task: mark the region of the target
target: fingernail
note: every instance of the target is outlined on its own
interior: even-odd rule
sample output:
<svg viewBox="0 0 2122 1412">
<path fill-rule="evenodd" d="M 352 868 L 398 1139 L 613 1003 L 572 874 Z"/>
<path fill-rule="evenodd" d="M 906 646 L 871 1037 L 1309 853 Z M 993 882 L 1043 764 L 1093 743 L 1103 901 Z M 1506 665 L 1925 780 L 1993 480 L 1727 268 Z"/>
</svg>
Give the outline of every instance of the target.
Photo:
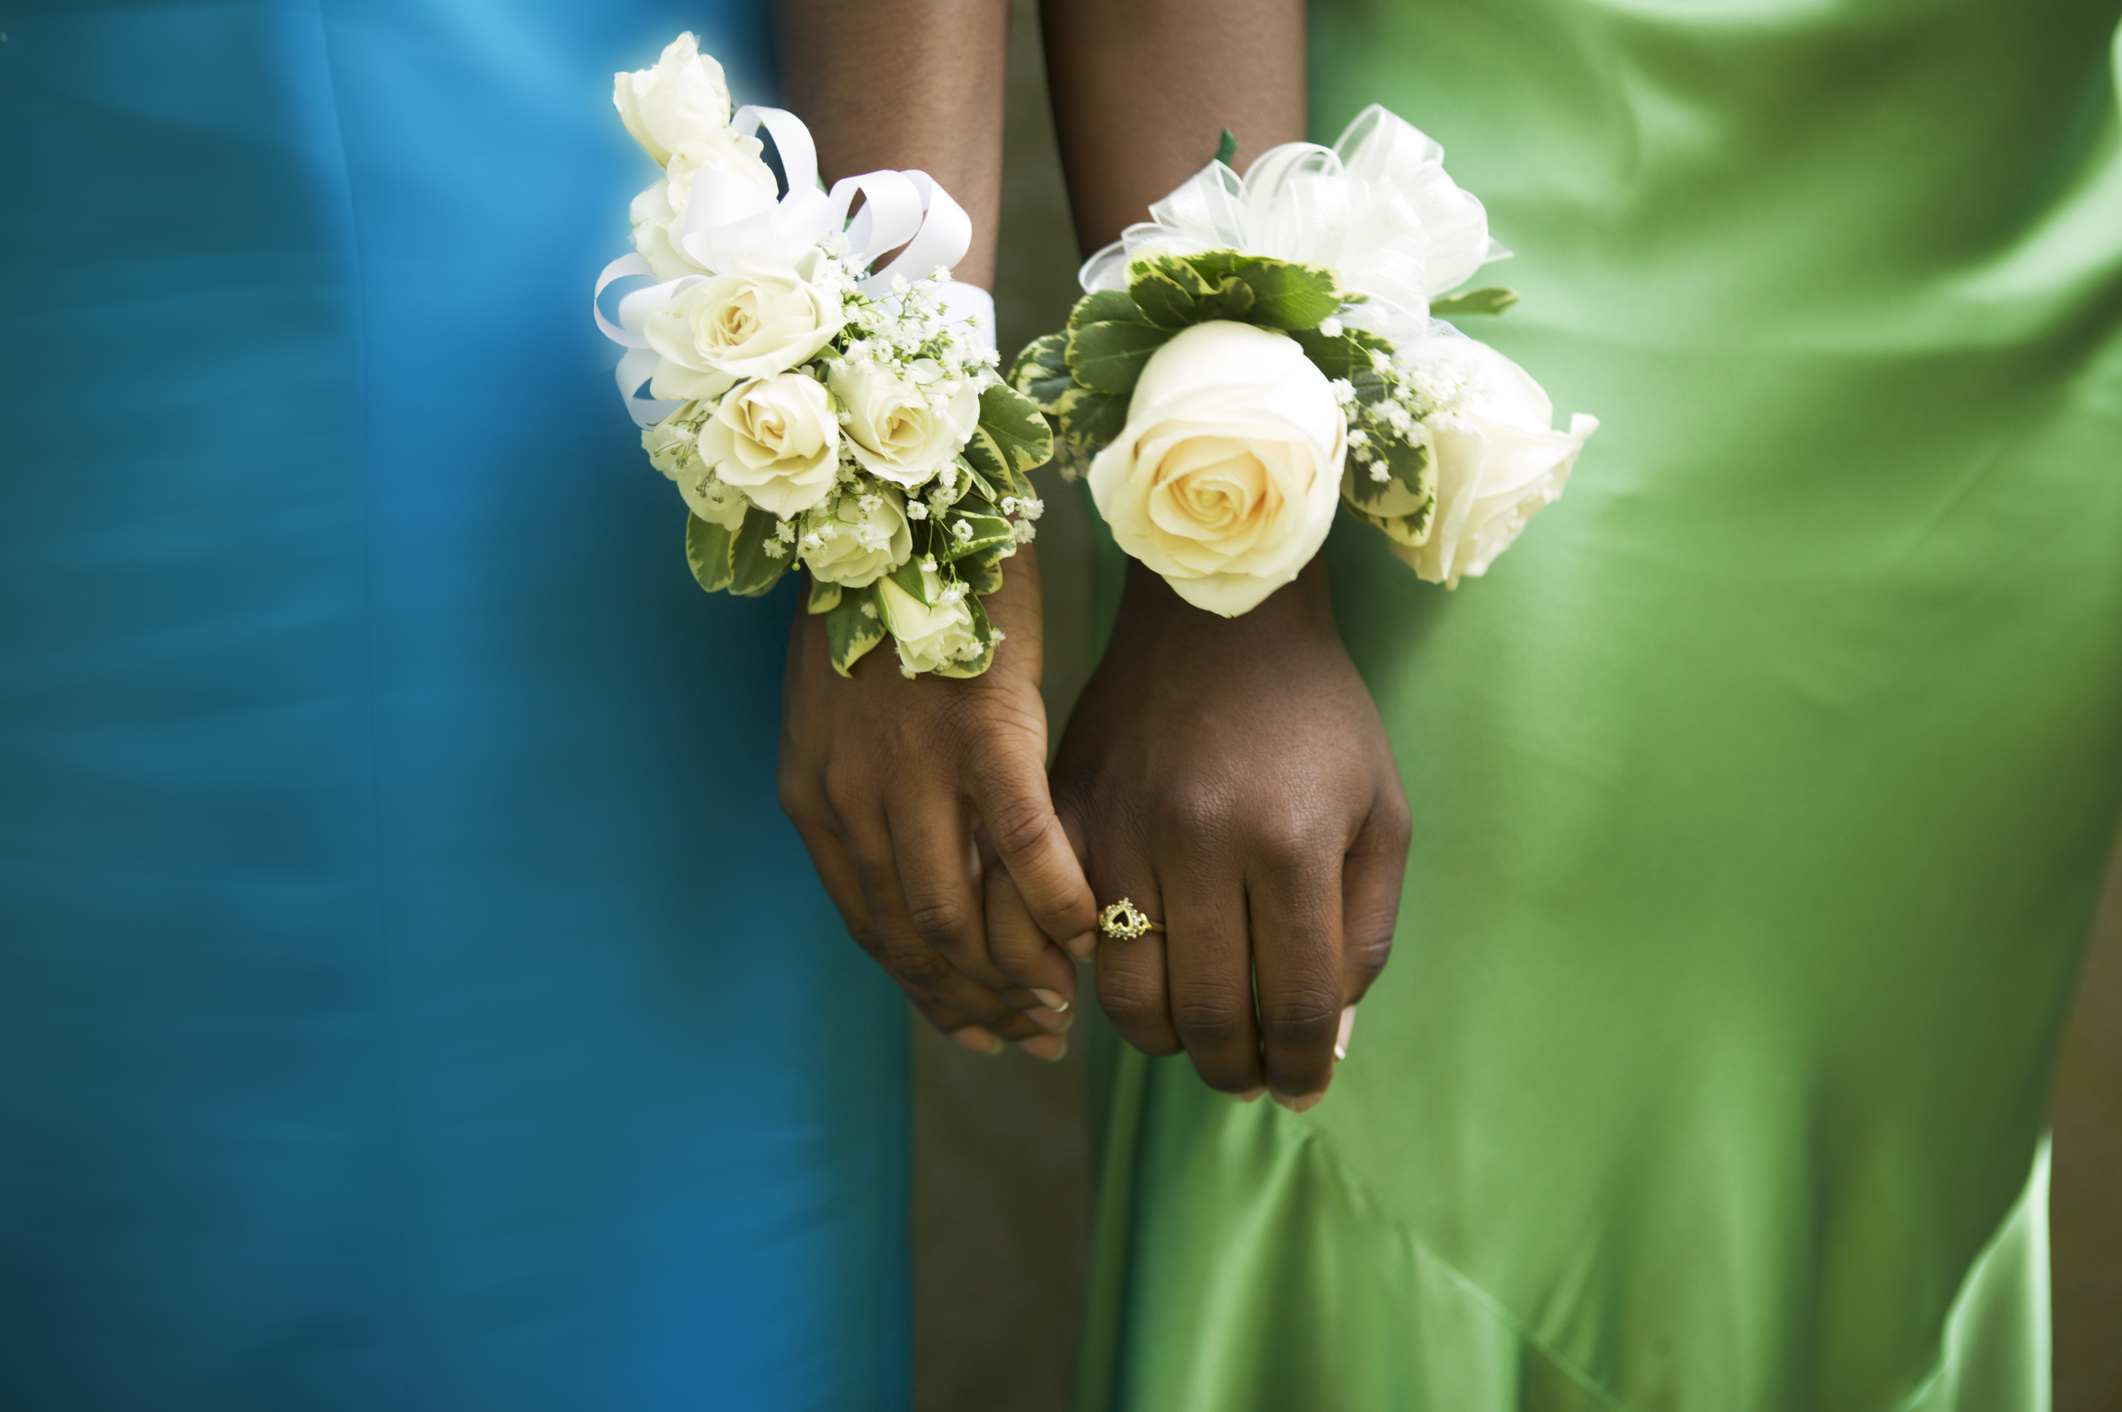
<svg viewBox="0 0 2122 1412">
<path fill-rule="evenodd" d="M 1065 1033 L 1072 1025 L 1074 1017 L 1044 1008 L 1036 1008 L 1023 1013 L 1043 1028 L 1054 1033 Z"/>
<path fill-rule="evenodd" d="M 1032 988 L 1031 992 L 1045 1005 L 1054 1012 L 1065 1013 L 1070 1009 L 1070 1002 L 1056 991 L 1040 988 Z M 1347 1022 L 1344 1017 L 1344 1030 Z"/>
<path fill-rule="evenodd" d="M 950 1033 L 950 1037 L 964 1047 L 976 1053 L 989 1056 L 1000 1053 L 1005 1043 L 990 1031 L 978 1026 L 968 1026 Z"/>
<path fill-rule="evenodd" d="M 1322 1100 L 1324 1094 L 1314 1094 L 1297 1097 L 1290 1097 L 1277 1093 L 1272 1096 L 1275 1103 L 1294 1113 L 1303 1113 L 1315 1106 Z"/>
<path fill-rule="evenodd" d="M 1064 949 L 1079 959 L 1088 959 L 1095 954 L 1097 946 L 1097 933 L 1087 932 L 1063 942 Z"/>
<path fill-rule="evenodd" d="M 1267 1089 L 1263 1086 L 1231 1096 L 1238 1102 L 1248 1104 L 1256 1102 L 1267 1093 Z"/>
<path fill-rule="evenodd" d="M 1068 1047 L 1066 1036 L 1059 1034 L 1046 1034 L 1032 1037 L 1018 1042 L 1019 1047 L 1027 1053 L 1048 1062 L 1057 1062 L 1066 1055 Z"/>
<path fill-rule="evenodd" d="M 1346 1059 L 1356 1013 L 1356 1006 L 1350 1005 L 1343 1010 L 1340 1017 L 1338 1034 L 1334 1050 L 1336 1060 L 1341 1061 Z"/>
</svg>

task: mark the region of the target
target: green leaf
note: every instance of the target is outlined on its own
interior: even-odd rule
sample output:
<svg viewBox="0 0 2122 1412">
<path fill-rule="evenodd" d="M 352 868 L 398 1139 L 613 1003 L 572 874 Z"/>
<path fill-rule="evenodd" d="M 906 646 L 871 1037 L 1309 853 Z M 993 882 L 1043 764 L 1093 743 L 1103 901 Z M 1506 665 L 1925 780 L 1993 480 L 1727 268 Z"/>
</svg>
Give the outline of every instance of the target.
<svg viewBox="0 0 2122 1412">
<path fill-rule="evenodd" d="M 1080 447 L 1104 445 L 1118 439 L 1124 427 L 1130 398 L 1078 387 L 1065 396 L 1053 414 L 1064 438 Z"/>
<path fill-rule="evenodd" d="M 1114 290 L 1099 290 L 1087 294 L 1076 303 L 1071 312 L 1068 323 L 1070 333 L 1087 324 L 1112 322 L 1142 324 L 1147 322 L 1142 312 L 1128 292 Z"/>
<path fill-rule="evenodd" d="M 935 675 L 958 679 L 969 679 L 983 674 L 992 664 L 994 653 L 991 624 L 978 597 L 969 597 L 966 602 L 982 647 L 981 655 L 974 660 L 946 664 L 935 669 Z"/>
<path fill-rule="evenodd" d="M 773 515 L 754 506 L 748 509 L 744 521 L 734 537 L 730 591 L 743 596 L 760 596 L 770 591 L 795 560 L 792 547 L 778 542 L 776 532 L 779 522 Z M 774 544 L 783 551 L 778 557 L 767 552 L 768 544 Z"/>
<path fill-rule="evenodd" d="M 977 495 L 967 495 L 949 514 L 949 526 L 938 524 L 931 540 L 931 551 L 939 563 L 961 560 L 991 548 L 1014 543 L 1014 529 L 991 502 Z M 952 527 L 960 521 L 970 525 L 970 536 L 961 538 Z"/>
<path fill-rule="evenodd" d="M 1237 140 L 1229 128 L 1222 128 L 1215 161 L 1227 166 L 1233 162 L 1237 151 Z"/>
<path fill-rule="evenodd" d="M 837 606 L 843 594 L 843 586 L 811 576 L 807 612 L 812 615 L 827 613 Z"/>
<path fill-rule="evenodd" d="M 726 528 L 689 514 L 686 535 L 686 553 L 689 564 L 696 579 L 707 592 L 719 592 L 730 587 L 732 580 L 732 536 Z"/>
<path fill-rule="evenodd" d="M 1329 269 L 1276 260 L 1251 262 L 1236 272 L 1235 278 L 1250 290 L 1249 321 L 1265 326 L 1285 330 L 1310 329 L 1339 311 L 1344 299 L 1336 275 Z"/>
<path fill-rule="evenodd" d="M 1312 328 L 1291 331 L 1291 335 L 1303 349 L 1307 357 L 1330 378 L 1353 379 L 1371 369 L 1373 353 L 1391 354 L 1392 346 L 1387 339 L 1365 330 L 1346 327 L 1340 337 L 1330 338 Z"/>
<path fill-rule="evenodd" d="M 1436 479 L 1432 454 L 1427 447 L 1393 439 L 1380 442 L 1375 449 L 1383 452 L 1389 479 L 1380 482 L 1372 476 L 1376 462 L 1363 463 L 1350 456 L 1347 461 L 1343 487 L 1344 496 L 1357 508 L 1373 509 L 1394 486 L 1434 499 Z"/>
<path fill-rule="evenodd" d="M 963 454 L 971 469 L 1013 487 L 1021 477 L 1052 458 L 1053 430 L 1038 406 L 1023 394 L 997 383 L 981 393 L 979 422 Z"/>
<path fill-rule="evenodd" d="M 983 596 L 997 592 L 1001 586 L 1003 577 L 1002 562 L 1005 553 L 1000 545 L 958 560 L 956 566 L 959 577 L 965 581 L 973 594 Z"/>
<path fill-rule="evenodd" d="M 1516 291 L 1500 287 L 1491 287 L 1472 291 L 1431 302 L 1430 312 L 1433 317 L 1451 317 L 1465 315 L 1499 315 L 1521 299 Z"/>
<path fill-rule="evenodd" d="M 1045 335 L 1026 346 L 1019 354 L 1010 371 L 1008 382 L 1044 412 L 1051 413 L 1061 396 L 1076 385 L 1067 361 L 1068 332 L 1064 330 Z"/>
<path fill-rule="evenodd" d="M 940 563 L 945 559 L 932 538 L 926 550 L 917 544 L 915 553 L 906 562 L 886 575 L 896 585 L 925 606 L 934 607 L 934 597 L 920 565 L 924 553 L 933 554 Z"/>
<path fill-rule="evenodd" d="M 1067 353 L 1076 382 L 1091 390 L 1115 394 L 1130 393 L 1149 357 L 1171 337 L 1171 331 L 1145 324 L 1120 322 L 1101 322 L 1082 325 L 1071 333 Z"/>
<path fill-rule="evenodd" d="M 845 592 L 837 605 L 826 614 L 826 628 L 832 665 L 841 676 L 848 676 L 853 664 L 885 638 L 885 630 L 876 612 L 872 588 L 866 588 Z"/>
<path fill-rule="evenodd" d="M 1197 308 L 1201 321 L 1224 320 L 1238 322 L 1257 322 L 1253 317 L 1254 294 L 1250 286 L 1236 276 L 1226 276 L 1218 283 L 1217 287 L 1198 303 Z"/>
<path fill-rule="evenodd" d="M 1196 296 L 1170 275 L 1159 270 L 1148 270 L 1139 274 L 1130 287 L 1129 293 L 1145 317 L 1158 326 L 1178 330 L 1197 321 L 1198 305 Z"/>
</svg>

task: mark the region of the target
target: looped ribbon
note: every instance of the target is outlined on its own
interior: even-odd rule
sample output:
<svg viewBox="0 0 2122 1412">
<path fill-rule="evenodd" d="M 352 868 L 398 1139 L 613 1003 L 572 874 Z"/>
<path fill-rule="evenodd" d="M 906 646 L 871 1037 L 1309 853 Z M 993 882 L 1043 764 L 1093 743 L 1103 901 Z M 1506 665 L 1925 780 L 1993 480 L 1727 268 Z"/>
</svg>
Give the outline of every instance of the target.
<svg viewBox="0 0 2122 1412">
<path fill-rule="evenodd" d="M 1084 291 L 1126 288 L 1128 265 L 1143 255 L 1223 249 L 1334 268 L 1345 287 L 1372 300 L 1344 316 L 1357 323 L 1423 328 L 1431 300 L 1462 283 L 1483 263 L 1510 255 L 1489 237 L 1485 208 L 1445 173 L 1441 146 L 1382 106 L 1372 105 L 1357 116 L 1332 149 L 1308 143 L 1283 144 L 1262 154 L 1243 176 L 1215 161 L 1150 208 L 1151 221 L 1130 226 L 1116 243 L 1094 254 L 1079 273 Z"/>
<path fill-rule="evenodd" d="M 724 273 L 755 257 L 792 261 L 838 232 L 848 241 L 847 264 L 864 270 L 895 248 L 900 254 L 858 281 L 857 289 L 873 297 L 888 297 L 897 278 L 914 279 L 958 263 L 970 247 L 971 221 L 964 209 L 925 172 L 881 170 L 841 179 L 828 192 L 820 189 L 814 142 L 802 121 L 784 109 L 747 105 L 735 113 L 730 126 L 745 133 L 763 128 L 773 140 L 788 185 L 778 198 L 740 173 L 722 170 L 697 171 L 689 184 L 683 229 L 676 242 L 689 258 L 714 275 Z M 604 336 L 628 349 L 614 372 L 633 420 L 644 427 L 659 421 L 683 404 L 636 396 L 653 375 L 659 359 L 643 335 L 646 319 L 707 275 L 686 275 L 626 293 L 618 303 L 616 323 L 602 312 L 602 295 L 616 281 L 655 273 L 645 258 L 635 253 L 612 261 L 600 274 L 593 295 L 593 315 Z"/>
</svg>

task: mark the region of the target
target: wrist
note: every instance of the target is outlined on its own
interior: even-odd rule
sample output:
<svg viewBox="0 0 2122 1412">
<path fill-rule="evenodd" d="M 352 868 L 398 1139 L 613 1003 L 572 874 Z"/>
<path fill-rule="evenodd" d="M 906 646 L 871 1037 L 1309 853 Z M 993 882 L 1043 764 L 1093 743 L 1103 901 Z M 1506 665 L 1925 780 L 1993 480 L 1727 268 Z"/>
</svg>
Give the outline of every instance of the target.
<svg viewBox="0 0 2122 1412">
<path fill-rule="evenodd" d="M 1159 574 L 1138 560 L 1129 560 L 1127 580 L 1115 628 L 1115 639 L 1140 637 L 1165 652 L 1182 643 L 1191 651 L 1250 652 L 1281 644 L 1340 641 L 1332 609 L 1324 558 L 1314 558 L 1294 580 L 1269 595 L 1250 611 L 1235 617 L 1225 617 L 1187 603 Z"/>
</svg>

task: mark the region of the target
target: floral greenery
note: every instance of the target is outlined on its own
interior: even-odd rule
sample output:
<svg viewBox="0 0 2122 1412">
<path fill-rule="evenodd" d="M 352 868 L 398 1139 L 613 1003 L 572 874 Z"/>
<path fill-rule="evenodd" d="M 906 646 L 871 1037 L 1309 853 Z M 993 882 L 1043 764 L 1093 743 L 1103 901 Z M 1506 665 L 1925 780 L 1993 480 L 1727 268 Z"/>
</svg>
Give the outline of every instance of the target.
<svg viewBox="0 0 2122 1412">
<path fill-rule="evenodd" d="M 986 671 L 1000 637 L 977 600 L 1001 587 L 1001 562 L 1033 535 L 1033 522 L 1043 509 L 1027 474 L 1052 458 L 1052 430 L 1034 402 L 1003 383 L 991 382 L 979 392 L 979 421 L 964 447 L 908 506 L 913 552 L 884 576 L 926 607 L 945 601 L 965 601 L 973 619 L 980 654 L 936 667 L 935 674 L 966 679 Z M 783 519 L 749 504 L 739 525 L 730 528 L 695 514 L 687 519 L 686 552 L 692 572 L 704 590 L 748 596 L 765 595 L 800 558 L 800 526 L 812 517 Z M 811 577 L 807 610 L 826 615 L 833 666 L 843 675 L 886 636 L 873 584 L 852 588 Z M 878 493 L 850 456 L 843 461 L 838 484 L 822 515 L 828 516 L 839 498 Z M 713 409 L 695 403 L 673 414 L 668 423 L 696 430 Z M 855 340 L 844 334 L 822 360 L 829 362 Z M 924 341 L 916 355 L 932 357 L 941 350 Z M 857 317 L 848 326 L 857 335 L 867 328 Z"/>
<path fill-rule="evenodd" d="M 1330 381 L 1349 418 L 1349 464 L 1343 480 L 1343 499 L 1353 513 L 1410 544 L 1424 537 L 1436 503 L 1433 431 L 1454 428 L 1472 390 L 1466 378 L 1447 364 L 1417 364 L 1400 356 L 1388 339 L 1343 321 L 1365 298 L 1344 290 L 1332 269 L 1223 250 L 1182 255 L 1162 253 L 1136 259 L 1128 268 L 1128 289 L 1088 293 L 1073 308 L 1067 326 L 1026 346 L 1011 368 L 1009 382 L 1046 414 L 1059 438 L 1066 471 L 1079 472 L 1093 453 L 1121 436 L 1134 386 L 1151 357 L 1182 329 L 1217 319 L 1245 323 L 1289 334 Z M 1486 288 L 1434 304 L 1434 313 L 1500 313 L 1518 299 L 1513 291 Z"/>
<path fill-rule="evenodd" d="M 833 666 L 844 675 L 877 643 L 894 638 L 902 672 L 968 677 L 986 670 L 1000 637 L 978 600 L 1002 585 L 1001 561 L 1030 539 L 1043 508 L 1026 474 L 1051 456 L 1051 429 L 1037 407 L 998 378 L 995 355 L 968 320 L 952 315 L 948 265 L 965 252 L 971 227 L 963 209 L 919 173 L 876 171 L 822 188 L 802 122 L 777 108 L 733 109 L 721 66 L 686 32 L 666 47 L 654 68 L 615 75 L 614 104 L 622 122 L 662 171 L 628 208 L 636 252 L 607 265 L 596 292 L 620 278 L 649 274 L 659 281 L 618 301 L 618 324 L 596 314 L 605 335 L 629 348 L 616 373 L 652 464 L 674 483 L 691 510 L 685 549 L 694 576 L 706 591 L 763 596 L 797 565 L 809 574 L 808 611 L 826 618 Z M 773 138 L 783 170 L 768 167 L 759 130 Z"/>
</svg>

